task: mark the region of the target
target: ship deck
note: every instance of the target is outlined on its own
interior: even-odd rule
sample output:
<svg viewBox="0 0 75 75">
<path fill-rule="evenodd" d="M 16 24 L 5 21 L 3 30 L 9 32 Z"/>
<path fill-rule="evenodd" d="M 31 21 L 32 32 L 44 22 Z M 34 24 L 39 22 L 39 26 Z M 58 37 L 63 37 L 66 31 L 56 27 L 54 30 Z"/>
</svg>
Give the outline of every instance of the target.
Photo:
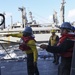
<svg viewBox="0 0 75 75">
<path fill-rule="evenodd" d="M 26 60 L 2 60 L 1 59 L 0 64 L 1 69 L 0 70 L 1 74 L 0 75 L 27 75 L 27 69 L 26 64 Z M 40 73 L 40 75 L 57 75 L 57 69 L 58 71 L 57 67 L 58 69 L 58 65 L 53 64 L 52 61 L 54 59 L 51 58 L 46 60 L 42 59 L 39 59 L 37 63 L 38 64 L 38 68 Z"/>
</svg>

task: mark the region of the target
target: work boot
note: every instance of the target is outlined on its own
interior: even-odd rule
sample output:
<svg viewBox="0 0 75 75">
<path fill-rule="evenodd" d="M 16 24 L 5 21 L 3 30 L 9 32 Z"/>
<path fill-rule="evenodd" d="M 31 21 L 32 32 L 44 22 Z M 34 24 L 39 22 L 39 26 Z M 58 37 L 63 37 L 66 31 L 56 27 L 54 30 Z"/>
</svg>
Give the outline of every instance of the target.
<svg viewBox="0 0 75 75">
<path fill-rule="evenodd" d="M 55 62 L 55 65 L 58 65 L 59 63 L 60 62 Z"/>
<path fill-rule="evenodd" d="M 53 63 L 57 62 L 55 61 L 54 59 Z"/>
</svg>

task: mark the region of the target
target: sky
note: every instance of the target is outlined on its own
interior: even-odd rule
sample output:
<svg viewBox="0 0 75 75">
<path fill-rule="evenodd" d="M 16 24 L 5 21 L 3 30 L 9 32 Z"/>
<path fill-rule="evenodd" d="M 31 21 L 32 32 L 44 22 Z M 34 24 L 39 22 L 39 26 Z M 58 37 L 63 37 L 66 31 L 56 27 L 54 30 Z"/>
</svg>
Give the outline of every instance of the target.
<svg viewBox="0 0 75 75">
<path fill-rule="evenodd" d="M 33 20 L 34 19 L 37 21 L 35 22 L 42 23 L 51 23 L 53 19 L 52 18 L 54 11 L 58 12 L 57 13 L 57 17 L 60 23 L 60 9 L 62 1 L 63 0 L 0 0 L 0 13 L 4 13 L 5 11 L 5 22 L 6 26 L 10 25 L 11 23 L 11 17 L 12 15 L 13 24 L 17 22 L 22 22 L 22 20 L 21 15 L 22 15 L 21 11 L 18 10 L 18 8 L 24 6 L 26 9 L 26 14 L 27 12 L 26 16 L 27 14 L 27 19 L 30 20 L 29 17 L 29 11 L 31 11 L 33 16 Z M 66 4 L 65 2 L 65 21 L 70 21 L 71 22 L 75 21 L 75 0 L 65 0 Z"/>
</svg>

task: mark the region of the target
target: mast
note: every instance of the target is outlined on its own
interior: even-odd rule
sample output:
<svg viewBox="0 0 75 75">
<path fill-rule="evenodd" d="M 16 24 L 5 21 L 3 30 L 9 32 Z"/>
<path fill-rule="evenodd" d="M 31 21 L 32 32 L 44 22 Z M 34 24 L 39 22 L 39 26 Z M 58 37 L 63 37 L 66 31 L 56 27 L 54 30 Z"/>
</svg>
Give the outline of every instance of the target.
<svg viewBox="0 0 75 75">
<path fill-rule="evenodd" d="M 26 26 L 27 22 L 26 12 L 25 7 L 20 8 L 19 9 L 22 13 L 22 28 L 24 28 Z"/>
<path fill-rule="evenodd" d="M 30 10 L 29 14 L 31 21 L 32 22 L 33 22 L 33 18 L 32 13 Z"/>
<path fill-rule="evenodd" d="M 31 24 L 36 24 L 36 20 L 33 19 L 33 16 L 31 11 L 30 10 L 29 15 L 31 22 Z"/>
<path fill-rule="evenodd" d="M 54 11 L 53 18 L 53 22 L 56 26 L 58 24 L 57 13 L 58 12 Z"/>
<path fill-rule="evenodd" d="M 60 11 L 60 19 L 62 24 L 65 20 L 64 14 L 65 12 L 65 5 L 63 4 L 67 3 L 63 0 L 62 1 Z"/>
<path fill-rule="evenodd" d="M 13 27 L 13 22 L 12 15 L 10 16 L 11 20 L 11 30 Z"/>
</svg>

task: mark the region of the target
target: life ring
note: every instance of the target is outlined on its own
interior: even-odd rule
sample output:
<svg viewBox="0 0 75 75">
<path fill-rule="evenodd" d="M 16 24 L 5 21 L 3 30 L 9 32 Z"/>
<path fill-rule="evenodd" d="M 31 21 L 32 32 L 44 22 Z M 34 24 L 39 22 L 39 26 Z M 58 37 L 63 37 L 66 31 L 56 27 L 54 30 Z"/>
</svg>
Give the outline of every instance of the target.
<svg viewBox="0 0 75 75">
<path fill-rule="evenodd" d="M 0 22 L 0 27 L 5 21 L 5 16 L 4 15 L 0 13 L 0 15 L 3 19 L 1 23 Z"/>
</svg>

